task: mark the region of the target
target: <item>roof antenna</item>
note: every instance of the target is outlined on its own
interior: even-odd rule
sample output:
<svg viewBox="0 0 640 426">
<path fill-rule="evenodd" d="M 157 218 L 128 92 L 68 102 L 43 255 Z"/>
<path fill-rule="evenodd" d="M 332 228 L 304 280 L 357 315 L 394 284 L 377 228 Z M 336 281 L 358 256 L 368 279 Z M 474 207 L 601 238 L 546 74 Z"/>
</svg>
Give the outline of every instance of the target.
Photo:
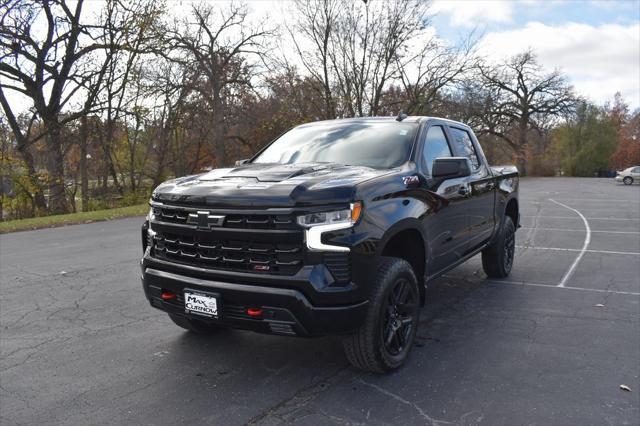
<svg viewBox="0 0 640 426">
<path fill-rule="evenodd" d="M 406 113 L 402 110 L 401 109 L 396 118 L 396 121 L 400 122 L 407 118 L 408 117 Z"/>
</svg>

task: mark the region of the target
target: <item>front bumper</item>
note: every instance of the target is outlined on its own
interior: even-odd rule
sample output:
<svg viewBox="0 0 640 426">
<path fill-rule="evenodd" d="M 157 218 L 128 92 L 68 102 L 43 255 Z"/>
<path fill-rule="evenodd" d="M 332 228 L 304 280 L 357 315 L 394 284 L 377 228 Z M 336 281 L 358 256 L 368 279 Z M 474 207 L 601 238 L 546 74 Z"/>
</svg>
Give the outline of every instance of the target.
<svg viewBox="0 0 640 426">
<path fill-rule="evenodd" d="M 347 333 L 356 329 L 364 322 L 368 301 L 344 305 L 314 306 L 301 291 L 291 288 L 284 288 L 218 281 L 213 279 L 192 277 L 147 266 L 143 264 L 142 282 L 146 296 L 152 306 L 169 313 L 211 322 L 225 326 L 267 333 L 303 336 L 315 336 Z M 183 296 L 186 289 L 215 294 L 219 299 L 219 319 L 207 319 L 197 315 L 185 313 Z M 248 315 L 247 308 L 261 308 L 263 313 L 259 319 Z M 178 295 L 174 300 L 163 300 L 161 294 L 166 291 L 170 291 Z"/>
</svg>

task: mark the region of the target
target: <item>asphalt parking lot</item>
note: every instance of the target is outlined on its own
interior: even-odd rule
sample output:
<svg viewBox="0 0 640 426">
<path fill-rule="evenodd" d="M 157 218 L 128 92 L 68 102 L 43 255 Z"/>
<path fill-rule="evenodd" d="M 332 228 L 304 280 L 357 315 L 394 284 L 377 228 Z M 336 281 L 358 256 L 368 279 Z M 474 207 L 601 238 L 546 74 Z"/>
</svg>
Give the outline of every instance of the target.
<svg viewBox="0 0 640 426">
<path fill-rule="evenodd" d="M 225 331 L 213 337 L 192 336 L 173 325 L 166 315 L 148 306 L 139 283 L 139 218 L 0 235 L 0 424 L 261 424 L 333 424 L 640 425 L 640 187 L 616 185 L 612 179 L 532 178 L 521 182 L 522 227 L 517 234 L 517 259 L 512 275 L 505 281 L 485 280 L 478 256 L 429 286 L 427 306 L 422 310 L 418 344 L 405 368 L 387 377 L 361 373 L 348 367 L 338 338 L 304 339 L 270 336 L 240 331 Z"/>
</svg>

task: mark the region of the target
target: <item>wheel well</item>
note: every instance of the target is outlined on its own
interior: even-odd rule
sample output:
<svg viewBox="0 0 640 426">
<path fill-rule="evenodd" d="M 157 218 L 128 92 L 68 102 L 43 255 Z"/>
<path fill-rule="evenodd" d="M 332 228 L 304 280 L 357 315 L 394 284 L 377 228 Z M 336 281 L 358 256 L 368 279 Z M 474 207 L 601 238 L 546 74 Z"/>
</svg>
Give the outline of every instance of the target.
<svg viewBox="0 0 640 426">
<path fill-rule="evenodd" d="M 425 248 L 424 241 L 420 232 L 414 229 L 407 229 L 396 234 L 387 242 L 381 254 L 383 256 L 400 258 L 406 260 L 412 267 L 417 278 L 420 294 L 422 304 L 424 304 L 424 286 L 425 264 Z"/>
<path fill-rule="evenodd" d="M 518 203 L 516 199 L 511 199 L 507 204 L 505 211 L 505 215 L 509 216 L 512 220 L 516 229 L 518 226 L 518 218 L 519 214 L 518 209 Z"/>
</svg>

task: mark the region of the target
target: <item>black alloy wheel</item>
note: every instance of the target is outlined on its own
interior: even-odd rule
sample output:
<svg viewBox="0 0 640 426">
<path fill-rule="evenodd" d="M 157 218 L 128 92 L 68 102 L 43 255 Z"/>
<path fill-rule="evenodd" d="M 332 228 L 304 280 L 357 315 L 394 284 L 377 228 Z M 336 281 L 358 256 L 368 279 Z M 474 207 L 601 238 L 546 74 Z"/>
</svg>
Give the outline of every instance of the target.
<svg viewBox="0 0 640 426">
<path fill-rule="evenodd" d="M 368 372 L 383 373 L 398 369 L 405 363 L 412 349 L 418 327 L 421 301 L 420 292 L 413 268 L 406 260 L 393 257 L 381 257 L 376 271 L 375 278 L 371 284 L 371 291 L 366 318 L 361 326 L 342 340 L 348 361 L 355 367 Z"/>
<path fill-rule="evenodd" d="M 386 351 L 390 356 L 396 357 L 403 354 L 408 348 L 412 333 L 417 324 L 418 294 L 415 293 L 414 287 L 410 285 L 408 280 L 404 278 L 399 278 L 391 288 L 386 299 L 386 304 L 383 308 L 385 314 L 384 319 L 381 323 L 382 340 Z"/>
</svg>

